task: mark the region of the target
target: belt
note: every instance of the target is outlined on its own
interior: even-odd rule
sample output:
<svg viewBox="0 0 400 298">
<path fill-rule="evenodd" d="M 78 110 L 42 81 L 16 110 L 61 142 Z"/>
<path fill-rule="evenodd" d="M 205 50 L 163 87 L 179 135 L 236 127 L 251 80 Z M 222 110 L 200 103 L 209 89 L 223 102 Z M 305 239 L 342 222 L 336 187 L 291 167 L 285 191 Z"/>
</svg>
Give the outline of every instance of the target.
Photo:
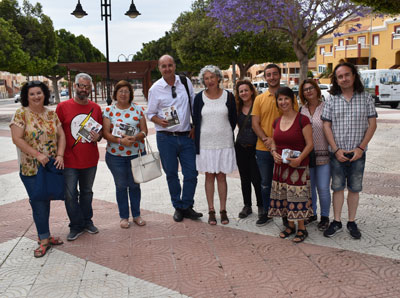
<svg viewBox="0 0 400 298">
<path fill-rule="evenodd" d="M 172 136 L 185 136 L 189 135 L 190 131 L 179 132 L 179 131 L 172 132 L 168 131 L 157 131 L 160 133 Z"/>
</svg>

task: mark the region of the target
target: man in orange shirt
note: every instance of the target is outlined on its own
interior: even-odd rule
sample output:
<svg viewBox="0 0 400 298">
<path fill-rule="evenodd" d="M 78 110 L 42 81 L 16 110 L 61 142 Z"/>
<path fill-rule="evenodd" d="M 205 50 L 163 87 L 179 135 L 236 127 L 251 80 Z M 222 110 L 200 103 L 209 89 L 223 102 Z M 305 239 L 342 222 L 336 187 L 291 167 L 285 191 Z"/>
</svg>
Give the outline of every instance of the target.
<svg viewBox="0 0 400 298">
<path fill-rule="evenodd" d="M 261 177 L 261 190 L 264 208 L 264 210 L 259 210 L 259 218 L 256 223 L 257 226 L 265 226 L 272 218 L 267 217 L 270 201 L 270 194 L 273 174 L 274 162 L 271 152 L 270 153 L 273 134 L 273 121 L 281 115 L 281 114 L 277 107 L 276 102 L 275 94 L 280 86 L 281 70 L 279 66 L 275 64 L 268 64 L 264 70 L 264 75 L 268 85 L 268 90 L 264 93 L 256 97 L 253 107 L 252 114 L 252 127 L 258 138 L 256 146 L 256 157 Z M 284 225 L 287 226 L 287 219 L 283 218 Z M 298 110 L 297 100 L 295 100 L 295 109 Z"/>
</svg>

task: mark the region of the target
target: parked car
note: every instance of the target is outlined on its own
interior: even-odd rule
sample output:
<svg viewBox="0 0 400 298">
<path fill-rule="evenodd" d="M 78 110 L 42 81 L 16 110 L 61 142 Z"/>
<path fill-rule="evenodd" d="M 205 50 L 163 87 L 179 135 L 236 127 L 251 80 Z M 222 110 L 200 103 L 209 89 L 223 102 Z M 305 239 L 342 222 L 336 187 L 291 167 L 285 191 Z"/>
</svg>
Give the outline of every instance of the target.
<svg viewBox="0 0 400 298">
<path fill-rule="evenodd" d="M 321 91 L 321 97 L 324 102 L 330 95 L 330 93 L 328 92 L 330 89 L 330 85 L 326 84 L 319 84 L 319 87 Z"/>
<path fill-rule="evenodd" d="M 14 102 L 16 103 L 20 101 L 21 99 L 20 93 L 16 93 L 18 94 L 15 94 L 14 98 Z"/>
<path fill-rule="evenodd" d="M 62 96 L 68 96 L 69 95 L 68 90 L 63 90 L 62 92 L 61 90 L 60 96 L 64 97 Z"/>
<path fill-rule="evenodd" d="M 388 104 L 392 108 L 397 108 L 400 104 L 400 69 L 377 69 L 375 70 L 364 70 L 360 71 L 361 78 L 364 84 L 365 90 L 371 94 L 377 104 Z"/>
<path fill-rule="evenodd" d="M 255 87 L 259 95 L 260 94 L 261 94 L 265 92 L 268 88 L 268 83 L 264 81 L 260 81 L 258 82 L 253 82 L 253 84 Z"/>
<path fill-rule="evenodd" d="M 292 90 L 295 96 L 298 97 L 299 91 L 299 86 L 297 85 L 295 85 L 291 87 Z"/>
</svg>

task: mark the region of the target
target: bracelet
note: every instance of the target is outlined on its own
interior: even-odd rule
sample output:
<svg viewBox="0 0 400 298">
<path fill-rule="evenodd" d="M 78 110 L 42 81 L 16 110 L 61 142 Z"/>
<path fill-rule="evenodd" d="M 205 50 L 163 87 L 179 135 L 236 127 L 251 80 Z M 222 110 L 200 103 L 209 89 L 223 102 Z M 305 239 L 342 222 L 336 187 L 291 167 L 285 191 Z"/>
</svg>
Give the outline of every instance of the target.
<svg viewBox="0 0 400 298">
<path fill-rule="evenodd" d="M 118 143 L 120 146 L 121 142 L 121 138 L 118 138 Z"/>
<path fill-rule="evenodd" d="M 362 148 L 363 147 L 358 146 L 356 147 L 364 152 L 366 150 Z"/>
<path fill-rule="evenodd" d="M 336 148 L 338 149 L 333 153 L 336 154 L 340 149 L 341 148 Z"/>
</svg>

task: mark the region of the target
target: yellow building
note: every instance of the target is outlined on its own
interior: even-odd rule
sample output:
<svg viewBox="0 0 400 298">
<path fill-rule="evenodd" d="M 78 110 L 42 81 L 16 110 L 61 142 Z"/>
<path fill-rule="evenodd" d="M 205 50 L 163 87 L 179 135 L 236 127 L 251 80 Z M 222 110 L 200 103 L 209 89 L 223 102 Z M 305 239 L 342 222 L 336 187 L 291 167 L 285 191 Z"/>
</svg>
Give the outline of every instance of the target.
<svg viewBox="0 0 400 298">
<path fill-rule="evenodd" d="M 331 35 L 319 40 L 317 44 L 316 53 L 317 73 L 321 78 L 321 82 L 328 82 L 327 76 L 339 62 L 344 61 L 357 65 L 360 70 L 365 69 L 381 69 L 400 68 L 400 16 L 394 17 L 384 15 L 383 17 L 374 15 L 363 17 L 355 17 L 348 20 L 344 23 Z"/>
</svg>

